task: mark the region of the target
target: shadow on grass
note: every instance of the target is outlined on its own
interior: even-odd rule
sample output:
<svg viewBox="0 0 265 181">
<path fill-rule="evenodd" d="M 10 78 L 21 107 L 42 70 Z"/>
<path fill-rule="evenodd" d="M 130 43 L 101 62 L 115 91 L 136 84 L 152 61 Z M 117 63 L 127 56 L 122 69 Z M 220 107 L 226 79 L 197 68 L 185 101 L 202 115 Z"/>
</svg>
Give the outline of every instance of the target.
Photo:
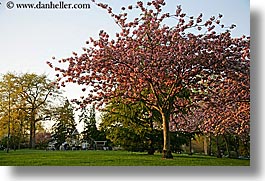
<svg viewBox="0 0 265 181">
<path fill-rule="evenodd" d="M 187 154 L 173 154 L 173 159 L 176 158 L 194 158 L 199 159 L 197 158 L 202 159 L 215 159 L 218 157 L 203 155 L 199 155 L 195 154 L 191 155 Z M 147 157 L 145 156 L 156 157 L 161 157 L 162 159 L 162 154 L 160 153 L 156 153 L 153 155 L 149 155 L 148 153 L 132 152 L 130 153 L 133 155 L 138 156 L 142 156 Z"/>
</svg>

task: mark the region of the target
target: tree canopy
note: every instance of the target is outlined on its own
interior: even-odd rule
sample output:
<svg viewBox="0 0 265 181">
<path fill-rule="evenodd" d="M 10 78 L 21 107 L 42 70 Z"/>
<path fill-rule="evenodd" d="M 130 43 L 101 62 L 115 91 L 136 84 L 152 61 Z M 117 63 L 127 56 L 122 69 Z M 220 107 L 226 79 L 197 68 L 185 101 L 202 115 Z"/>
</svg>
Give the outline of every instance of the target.
<svg viewBox="0 0 265 181">
<path fill-rule="evenodd" d="M 22 134 L 24 136 L 29 129 L 30 139 L 29 143 L 30 147 L 34 148 L 36 139 L 35 136 L 37 128 L 39 122 L 44 120 L 46 112 L 49 108 L 49 104 L 56 99 L 51 100 L 50 98 L 54 98 L 59 95 L 59 93 L 55 85 L 48 79 L 46 75 L 38 75 L 34 73 L 17 74 L 15 73 L 8 73 L 1 76 L 0 83 L 1 102 L 0 107 L 1 107 L 0 114 L 0 124 L 3 125 L 2 127 L 0 136 L 5 133 L 10 134 L 14 137 L 18 136 L 20 144 Z"/>
<path fill-rule="evenodd" d="M 67 67 L 61 65 L 54 67 L 58 74 L 58 86 L 64 86 L 69 81 L 83 86 L 83 90 L 88 95 L 74 101 L 82 107 L 93 102 L 99 107 L 118 97 L 125 102 L 143 101 L 150 109 L 156 109 L 161 115 L 164 139 L 163 158 L 172 158 L 170 147 L 169 125 L 175 115 L 189 112 L 192 106 L 204 107 L 213 102 L 217 103 L 232 102 L 235 106 L 235 102 L 244 100 L 248 102 L 249 94 L 250 37 L 243 36 L 235 38 L 231 36 L 230 30 L 236 25 L 225 26 L 221 21 L 223 15 L 219 14 L 211 17 L 207 20 L 203 20 L 203 13 L 196 16 L 190 16 L 183 12 L 180 5 L 176 6 L 176 11 L 172 13 L 163 13 L 164 0 L 156 0 L 145 3 L 138 1 L 136 5 L 131 5 L 121 8 L 121 13 L 116 15 L 108 4 L 94 3 L 107 11 L 121 29 L 121 31 L 116 33 L 116 38 L 111 39 L 108 33 L 103 30 L 99 32 L 99 39 L 90 38 L 87 42 L 91 47 L 84 48 L 84 52 L 81 56 L 74 53 L 72 57 L 59 60 L 59 63 L 65 63 Z M 127 14 L 136 9 L 141 11 L 140 16 L 130 20 Z M 226 104 L 225 108 L 217 107 L 218 113 L 231 112 L 232 107 Z M 176 19 L 175 25 L 170 26 L 165 23 L 168 18 Z M 212 112 L 208 109 L 207 114 L 209 119 L 213 114 L 217 116 L 217 112 Z M 246 110 L 245 114 L 249 116 L 249 110 L 242 105 L 240 110 Z M 51 62 L 47 62 L 50 67 L 54 66 Z M 237 113 L 241 112 L 235 109 Z"/>
</svg>

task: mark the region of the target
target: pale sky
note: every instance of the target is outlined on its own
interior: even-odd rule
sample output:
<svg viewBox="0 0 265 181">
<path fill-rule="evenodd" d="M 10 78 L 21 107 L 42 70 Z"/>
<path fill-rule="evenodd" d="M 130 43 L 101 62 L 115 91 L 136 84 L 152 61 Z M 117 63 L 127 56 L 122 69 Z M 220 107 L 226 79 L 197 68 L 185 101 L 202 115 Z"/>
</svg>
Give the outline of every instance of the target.
<svg viewBox="0 0 265 181">
<path fill-rule="evenodd" d="M 86 41 L 90 36 L 97 38 L 100 30 L 103 29 L 109 33 L 113 34 L 120 29 L 114 22 L 107 12 L 96 6 L 88 0 L 64 0 L 65 3 L 88 3 L 91 5 L 90 9 L 74 10 L 54 10 L 11 9 L 6 8 L 6 3 L 10 0 L 0 0 L 1 3 L 0 8 L 0 75 L 9 71 L 20 73 L 31 72 L 48 74 L 52 80 L 55 72 L 46 65 L 46 61 L 51 61 L 51 58 L 54 56 L 58 59 L 70 57 L 73 51 L 81 53 Z M 250 35 L 250 17 L 249 0 L 166 0 L 165 11 L 174 13 L 176 5 L 182 5 L 183 11 L 190 15 L 198 16 L 202 12 L 207 18 L 213 15 L 217 16 L 219 13 L 223 14 L 223 22 L 227 25 L 236 24 L 237 28 L 233 30 L 232 36 Z M 115 12 L 120 12 L 120 7 L 128 5 L 138 0 L 111 1 L 109 0 L 103 0 L 112 6 Z M 69 99 L 78 98 L 80 91 L 75 87 L 71 85 L 65 89 L 65 94 Z M 28 0 L 13 0 L 14 3 L 33 3 L 40 1 Z M 42 0 L 41 3 L 48 3 L 51 1 L 58 4 L 59 0 Z"/>
</svg>

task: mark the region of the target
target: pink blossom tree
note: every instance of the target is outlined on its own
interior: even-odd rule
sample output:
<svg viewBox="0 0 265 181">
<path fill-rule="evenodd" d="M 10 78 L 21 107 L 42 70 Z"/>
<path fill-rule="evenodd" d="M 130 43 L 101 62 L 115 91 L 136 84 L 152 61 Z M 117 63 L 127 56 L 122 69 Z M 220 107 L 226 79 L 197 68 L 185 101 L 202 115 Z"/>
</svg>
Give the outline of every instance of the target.
<svg viewBox="0 0 265 181">
<path fill-rule="evenodd" d="M 245 37 L 237 38 L 232 38 L 229 29 L 236 26 L 227 27 L 221 23 L 222 14 L 216 17 L 213 16 L 204 22 L 202 13 L 196 17 L 187 15 L 182 11 L 181 6 L 176 6 L 176 12 L 172 14 L 162 12 L 163 8 L 165 4 L 164 0 L 154 0 L 145 4 L 140 1 L 135 5 L 131 5 L 121 8 L 122 13 L 116 15 L 110 6 L 100 3 L 94 3 L 107 11 L 121 29 L 121 31 L 116 34 L 116 38 L 111 39 L 108 33 L 103 30 L 99 32 L 99 40 L 91 39 L 86 43 L 91 45 L 85 49 L 82 55 L 73 54 L 73 57 L 59 60 L 60 63 L 66 63 L 67 68 L 62 68 L 65 66 L 54 67 L 58 74 L 58 86 L 64 86 L 68 82 L 76 83 L 84 86 L 82 90 L 86 92 L 87 96 L 75 100 L 81 107 L 94 102 L 99 107 L 117 97 L 126 102 L 140 101 L 144 101 L 147 106 L 158 111 L 161 115 L 163 130 L 163 158 L 172 158 L 170 147 L 169 125 L 171 116 L 177 112 L 181 112 L 185 109 L 192 103 L 199 100 L 204 91 L 201 82 L 213 75 L 233 76 L 233 70 L 237 64 L 241 67 L 241 62 L 249 61 L 249 38 Z M 127 14 L 135 10 L 140 10 L 141 14 L 130 21 Z M 171 26 L 165 24 L 165 19 L 172 18 L 176 20 L 175 25 Z M 216 32 L 215 28 L 221 29 L 221 33 Z M 46 62 L 52 67 L 55 66 L 50 62 Z M 221 81 L 221 76 L 214 81 Z"/>
</svg>

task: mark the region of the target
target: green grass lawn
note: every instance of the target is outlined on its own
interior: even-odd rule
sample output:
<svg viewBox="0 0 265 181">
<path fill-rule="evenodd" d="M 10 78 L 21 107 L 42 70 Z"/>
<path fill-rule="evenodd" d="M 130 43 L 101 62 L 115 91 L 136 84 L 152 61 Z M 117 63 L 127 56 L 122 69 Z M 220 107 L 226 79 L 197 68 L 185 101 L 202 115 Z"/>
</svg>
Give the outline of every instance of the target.
<svg viewBox="0 0 265 181">
<path fill-rule="evenodd" d="M 250 160 L 245 160 L 224 158 L 220 158 L 205 156 L 197 155 L 173 154 L 174 159 L 162 159 L 161 154 L 157 153 L 154 155 L 148 155 L 145 153 L 139 153 L 123 151 L 56 151 L 30 150 L 18 150 L 14 151 L 7 153 L 3 151 L 0 151 L 0 165 L 3 166 L 250 166 Z"/>
</svg>

